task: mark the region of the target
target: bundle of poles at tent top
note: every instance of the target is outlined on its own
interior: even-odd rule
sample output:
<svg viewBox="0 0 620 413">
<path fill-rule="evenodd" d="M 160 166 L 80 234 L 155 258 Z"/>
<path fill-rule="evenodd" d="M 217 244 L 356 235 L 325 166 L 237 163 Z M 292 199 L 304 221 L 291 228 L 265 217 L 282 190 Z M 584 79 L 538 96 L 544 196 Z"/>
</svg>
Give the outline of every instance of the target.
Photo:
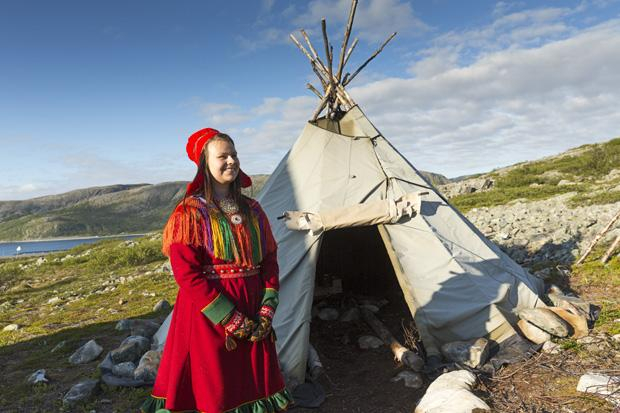
<svg viewBox="0 0 620 413">
<path fill-rule="evenodd" d="M 375 58 L 394 37 L 397 33 L 392 33 L 372 55 L 350 75 L 349 71 L 343 76 L 344 69 L 354 49 L 360 40 L 356 37 L 348 49 L 347 49 L 358 1 L 352 0 L 350 11 L 341 48 L 337 71 L 333 71 L 334 56 L 333 49 L 329 41 L 327 33 L 326 21 L 323 17 L 321 24 L 325 53 L 325 62 L 320 58 L 304 29 L 299 30 L 308 47 L 309 51 L 301 44 L 293 34 L 289 36 L 295 44 L 310 61 L 312 69 L 317 76 L 323 89 L 323 94 L 309 82 L 306 86 L 321 100 L 311 120 L 315 122 L 323 110 L 327 109 L 326 118 L 334 119 L 338 113 L 342 113 L 356 105 L 344 88 L 364 69 L 369 62 Z"/>
</svg>

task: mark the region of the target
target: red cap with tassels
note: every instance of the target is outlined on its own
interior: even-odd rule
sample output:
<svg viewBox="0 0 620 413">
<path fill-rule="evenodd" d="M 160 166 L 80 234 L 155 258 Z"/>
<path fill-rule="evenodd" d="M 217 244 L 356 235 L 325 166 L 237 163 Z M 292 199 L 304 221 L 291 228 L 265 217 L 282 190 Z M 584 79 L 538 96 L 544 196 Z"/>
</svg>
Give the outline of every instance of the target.
<svg viewBox="0 0 620 413">
<path fill-rule="evenodd" d="M 204 128 L 192 134 L 189 138 L 186 147 L 186 151 L 189 158 L 191 160 L 199 167 L 200 156 L 204 147 L 210 139 L 220 132 L 211 128 Z M 188 184 L 186 193 L 190 194 L 203 185 L 204 181 L 204 173 L 199 173 L 193 181 Z M 242 188 L 246 188 L 252 186 L 252 179 L 241 170 L 239 170 L 239 176 Z"/>
</svg>

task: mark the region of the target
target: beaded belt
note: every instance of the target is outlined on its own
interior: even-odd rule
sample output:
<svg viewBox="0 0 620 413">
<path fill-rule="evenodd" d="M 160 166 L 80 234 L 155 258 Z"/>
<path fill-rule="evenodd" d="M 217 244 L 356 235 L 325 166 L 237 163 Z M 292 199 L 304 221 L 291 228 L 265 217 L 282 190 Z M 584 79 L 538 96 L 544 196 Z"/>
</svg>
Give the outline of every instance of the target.
<svg viewBox="0 0 620 413">
<path fill-rule="evenodd" d="M 260 274 L 260 265 L 249 267 L 243 267 L 235 265 L 223 264 L 217 264 L 215 265 L 210 265 L 203 267 L 203 272 L 206 276 L 207 279 L 220 279 L 237 278 L 248 277 Z"/>
</svg>

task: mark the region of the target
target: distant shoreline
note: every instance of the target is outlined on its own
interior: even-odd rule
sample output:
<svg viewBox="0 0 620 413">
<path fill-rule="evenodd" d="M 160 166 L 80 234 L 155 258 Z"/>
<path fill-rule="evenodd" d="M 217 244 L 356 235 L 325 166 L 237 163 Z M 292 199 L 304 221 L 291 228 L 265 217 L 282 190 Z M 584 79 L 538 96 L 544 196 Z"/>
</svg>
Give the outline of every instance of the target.
<svg viewBox="0 0 620 413">
<path fill-rule="evenodd" d="M 47 242 L 54 241 L 56 242 L 61 241 L 67 241 L 79 239 L 99 239 L 103 240 L 111 238 L 128 237 L 139 237 L 147 235 L 149 233 L 141 233 L 133 234 L 123 234 L 95 236 L 75 236 L 67 237 L 49 238 L 41 239 L 19 240 L 0 240 L 0 245 L 4 244 L 25 243 Z"/>
</svg>

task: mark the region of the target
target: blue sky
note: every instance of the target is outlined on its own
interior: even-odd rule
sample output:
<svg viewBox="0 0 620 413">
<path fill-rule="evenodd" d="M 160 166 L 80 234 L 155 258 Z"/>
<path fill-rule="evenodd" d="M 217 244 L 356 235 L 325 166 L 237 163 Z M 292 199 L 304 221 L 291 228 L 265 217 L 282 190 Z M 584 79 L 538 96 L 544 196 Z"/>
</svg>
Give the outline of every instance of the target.
<svg viewBox="0 0 620 413">
<path fill-rule="evenodd" d="M 319 26 L 321 16 L 327 18 L 328 32 L 337 50 L 350 4 L 349 0 L 209 2 L 205 1 L 24 1 L 0 2 L 0 200 L 24 199 L 92 186 L 122 183 L 151 183 L 190 179 L 194 171 L 183 150 L 187 138 L 194 130 L 209 126 L 230 133 L 236 140 L 243 167 L 250 173 L 270 173 L 301 131 L 318 100 L 305 89 L 305 82 L 316 82 L 307 62 L 287 37 L 299 27 L 307 28 L 317 49 L 322 50 Z M 360 0 L 353 34 L 361 40 L 349 64 L 350 71 L 366 59 L 390 32 L 399 31 L 397 38 L 349 85 L 349 92 L 382 133 L 417 167 L 452 177 L 543 157 L 586 143 L 604 141 L 620 135 L 620 69 L 620 2 L 611 0 L 565 1 L 451 1 Z"/>
</svg>

